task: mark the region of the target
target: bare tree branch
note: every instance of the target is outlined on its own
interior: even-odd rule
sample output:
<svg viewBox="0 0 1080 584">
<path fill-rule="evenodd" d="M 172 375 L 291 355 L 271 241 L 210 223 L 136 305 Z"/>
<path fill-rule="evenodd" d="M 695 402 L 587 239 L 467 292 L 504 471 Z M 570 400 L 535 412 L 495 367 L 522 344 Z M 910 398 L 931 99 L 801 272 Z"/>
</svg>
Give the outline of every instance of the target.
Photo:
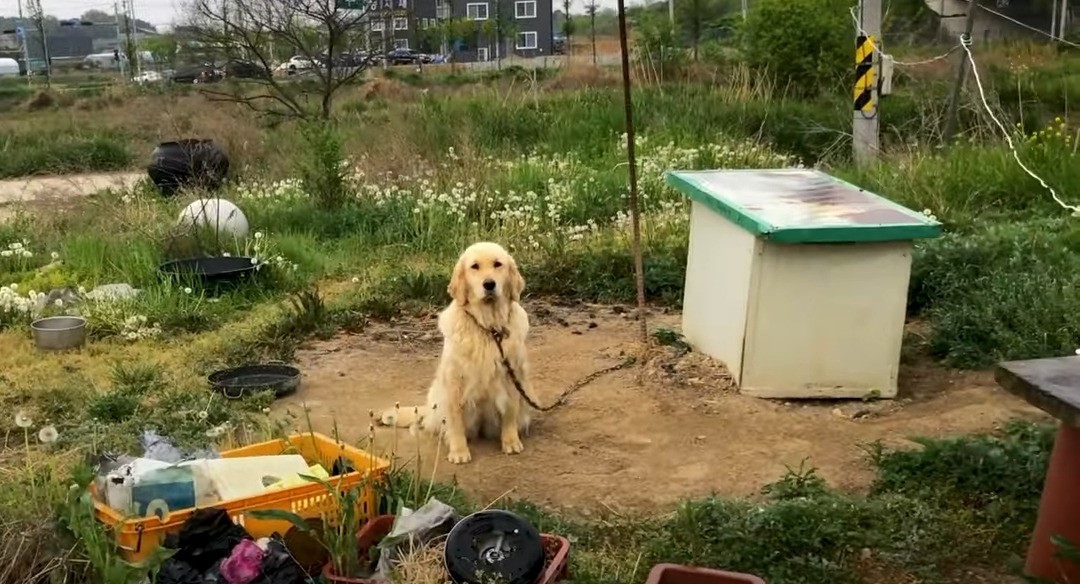
<svg viewBox="0 0 1080 584">
<path fill-rule="evenodd" d="M 344 86 L 359 79 L 371 61 L 370 56 L 359 52 L 369 33 L 369 9 L 338 9 L 339 0 L 191 0 L 188 9 L 189 31 L 199 45 L 227 63 L 239 62 L 257 65 L 258 73 L 246 83 L 237 83 L 225 90 L 203 90 L 214 100 L 240 102 L 254 111 L 266 114 L 305 119 L 329 119 L 332 113 L 335 93 Z M 282 54 L 301 59 L 303 66 L 285 80 L 274 76 L 274 68 Z"/>
</svg>

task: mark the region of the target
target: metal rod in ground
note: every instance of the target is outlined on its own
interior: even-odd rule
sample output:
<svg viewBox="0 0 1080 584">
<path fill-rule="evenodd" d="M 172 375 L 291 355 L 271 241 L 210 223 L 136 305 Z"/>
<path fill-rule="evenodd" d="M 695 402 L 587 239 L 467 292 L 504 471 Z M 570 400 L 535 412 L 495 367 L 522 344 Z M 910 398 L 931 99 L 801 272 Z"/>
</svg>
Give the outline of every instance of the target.
<svg viewBox="0 0 1080 584">
<path fill-rule="evenodd" d="M 628 45 L 627 34 L 625 0 L 618 0 L 617 5 L 622 74 L 627 147 L 627 155 L 629 182 L 629 197 L 632 231 L 632 251 L 636 284 L 638 317 L 642 343 L 648 345 L 648 331 L 645 312 L 644 274 L 640 232 L 640 211 L 637 186 L 637 173 L 635 153 L 635 136 L 633 120 L 633 109 Z"/>
<path fill-rule="evenodd" d="M 962 88 L 966 80 L 968 60 L 966 51 L 959 51 L 959 58 L 957 78 L 951 92 L 946 113 L 946 123 L 943 134 L 945 144 L 951 143 L 956 132 L 958 121 L 958 111 Z M 980 7 L 978 0 L 970 0 L 965 24 L 965 28 L 961 43 L 970 43 L 976 13 Z"/>
</svg>

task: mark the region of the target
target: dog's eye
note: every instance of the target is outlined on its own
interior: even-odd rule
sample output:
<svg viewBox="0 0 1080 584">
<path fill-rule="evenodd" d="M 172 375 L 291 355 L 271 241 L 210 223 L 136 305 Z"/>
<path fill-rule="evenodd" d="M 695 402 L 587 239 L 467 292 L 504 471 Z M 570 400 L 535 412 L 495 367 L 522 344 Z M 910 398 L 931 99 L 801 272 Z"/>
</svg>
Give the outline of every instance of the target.
<svg viewBox="0 0 1080 584">
<path fill-rule="evenodd" d="M 472 263 L 471 269 L 475 270 L 479 270 L 480 267 L 478 263 L 474 263 L 473 265 Z"/>
<path fill-rule="evenodd" d="M 495 261 L 493 265 L 494 265 L 495 268 L 498 268 L 502 266 L 502 263 L 498 261 Z"/>
</svg>

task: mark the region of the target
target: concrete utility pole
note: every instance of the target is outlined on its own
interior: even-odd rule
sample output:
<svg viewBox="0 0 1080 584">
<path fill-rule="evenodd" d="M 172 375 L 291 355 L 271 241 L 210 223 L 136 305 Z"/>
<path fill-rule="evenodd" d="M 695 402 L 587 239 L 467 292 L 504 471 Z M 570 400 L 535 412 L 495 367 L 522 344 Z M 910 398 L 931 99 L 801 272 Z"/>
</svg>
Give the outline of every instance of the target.
<svg viewBox="0 0 1080 584">
<path fill-rule="evenodd" d="M 1068 0 L 1061 0 L 1061 5 L 1059 23 L 1059 39 L 1065 39 L 1067 29 L 1066 25 L 1068 13 Z"/>
<path fill-rule="evenodd" d="M 1057 22 L 1058 12 L 1058 5 L 1055 0 L 1051 0 L 1051 10 L 1052 8 L 1050 31 L 1050 36 L 1051 40 L 1057 40 L 1057 32 L 1058 26 Z"/>
<path fill-rule="evenodd" d="M 121 20 L 119 6 L 118 2 L 114 0 L 114 13 L 116 30 L 117 44 L 116 52 L 117 61 L 117 65 L 123 79 L 127 79 L 123 60 L 124 49 L 121 45 L 122 34 L 121 29 Z"/>
<path fill-rule="evenodd" d="M 859 14 L 859 30 L 857 38 L 855 58 L 856 66 L 856 77 L 854 91 L 853 142 L 853 152 L 855 160 L 859 165 L 876 159 L 880 147 L 879 138 L 879 84 L 880 60 L 878 53 L 880 46 L 882 11 L 882 0 L 861 0 Z"/>
<path fill-rule="evenodd" d="M 966 50 L 960 50 L 959 55 L 957 78 L 950 95 L 946 113 L 946 123 L 943 137 L 946 144 L 951 142 L 955 134 L 958 121 L 957 119 L 959 103 L 963 86 L 966 80 L 968 61 Z M 968 12 L 966 17 L 964 34 L 961 40 L 962 43 L 970 43 L 972 31 L 979 6 L 978 0 L 969 0 Z"/>
</svg>

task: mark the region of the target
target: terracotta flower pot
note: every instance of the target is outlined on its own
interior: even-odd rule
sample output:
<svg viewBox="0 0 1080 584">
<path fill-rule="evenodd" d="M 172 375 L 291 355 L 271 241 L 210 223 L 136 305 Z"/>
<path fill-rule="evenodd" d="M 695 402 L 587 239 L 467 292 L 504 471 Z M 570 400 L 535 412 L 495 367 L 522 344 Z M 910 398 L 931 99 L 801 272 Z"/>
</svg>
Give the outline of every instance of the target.
<svg viewBox="0 0 1080 584">
<path fill-rule="evenodd" d="M 395 515 L 382 515 L 370 519 L 357 533 L 359 558 L 361 562 L 367 561 L 371 549 L 390 533 L 395 519 Z M 339 584 L 369 584 L 380 583 L 384 581 L 367 578 L 340 576 L 334 573 L 334 563 L 330 562 L 324 567 L 322 575 L 327 582 Z"/>
</svg>

